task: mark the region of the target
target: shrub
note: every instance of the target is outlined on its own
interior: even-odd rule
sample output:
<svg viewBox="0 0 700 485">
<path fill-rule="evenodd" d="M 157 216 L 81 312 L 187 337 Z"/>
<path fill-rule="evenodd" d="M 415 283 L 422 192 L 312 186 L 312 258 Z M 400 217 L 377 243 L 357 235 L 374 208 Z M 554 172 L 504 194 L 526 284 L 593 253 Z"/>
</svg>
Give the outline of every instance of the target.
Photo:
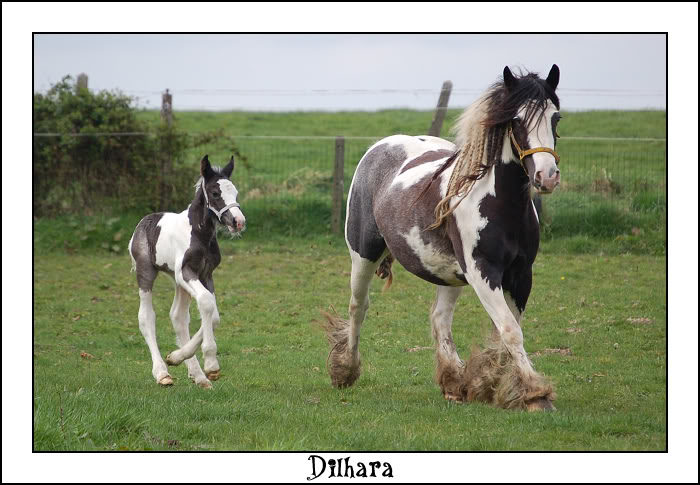
<svg viewBox="0 0 700 485">
<path fill-rule="evenodd" d="M 207 141 L 216 134 L 206 134 L 195 139 L 162 122 L 154 127 L 139 120 L 131 98 L 119 92 L 100 91 L 96 93 L 79 86 L 68 76 L 48 90 L 47 94 L 35 93 L 33 101 L 33 128 L 35 133 L 55 133 L 61 136 L 35 136 L 33 142 L 33 211 L 35 216 L 54 216 L 62 213 L 91 215 L 96 212 L 135 209 L 150 211 L 179 208 L 191 200 L 192 192 L 182 188 L 192 186 L 197 175 L 192 173 L 191 164 L 182 164 L 187 150 Z M 104 136 L 107 133 L 143 133 L 140 135 Z"/>
</svg>

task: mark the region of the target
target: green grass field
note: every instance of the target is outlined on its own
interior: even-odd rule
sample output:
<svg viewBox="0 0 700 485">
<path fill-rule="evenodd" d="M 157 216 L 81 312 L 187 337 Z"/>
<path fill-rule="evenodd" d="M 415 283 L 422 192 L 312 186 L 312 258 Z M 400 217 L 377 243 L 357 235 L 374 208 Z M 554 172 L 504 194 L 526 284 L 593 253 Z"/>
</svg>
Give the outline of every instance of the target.
<svg viewBox="0 0 700 485">
<path fill-rule="evenodd" d="M 332 237 L 263 244 L 244 240 L 223 243 L 223 264 L 216 272 L 217 297 L 222 319 L 216 335 L 223 377 L 207 392 L 190 383 L 184 366 L 170 368 L 176 385 L 161 389 L 152 378 L 150 355 L 137 326 L 138 294 L 128 255 L 34 253 L 34 450 L 660 450 L 666 447 L 666 337 L 665 260 L 659 257 L 540 254 L 534 269 L 534 288 L 524 323 L 525 346 L 538 370 L 552 378 L 559 392 L 556 414 L 509 412 L 478 404 L 461 405 L 445 401 L 433 379 L 433 354 L 427 315 L 435 288 L 396 266 L 394 288 L 382 294 L 380 279 L 372 283 L 370 308 L 361 339 L 363 374 L 354 387 L 343 391 L 332 388 L 325 367 L 328 350 L 323 332 L 316 327 L 320 310 L 332 305 L 345 315 L 349 296 L 350 261 L 342 240 Z M 464 359 L 471 344 L 480 342 L 489 330 L 490 320 L 471 290 L 467 288 L 455 312 L 454 337 Z M 174 334 L 167 315 L 174 291 L 168 276 L 160 276 L 154 289 L 159 345 L 163 355 L 174 348 Z M 192 332 L 200 323 L 193 305 Z"/>
<path fill-rule="evenodd" d="M 330 190 L 334 139 L 240 138 L 236 136 L 298 135 L 362 137 L 346 139 L 345 192 L 356 164 L 372 140 L 395 133 L 422 134 L 430 124 L 432 113 L 403 110 L 366 113 L 175 113 L 179 129 L 190 132 L 220 131 L 225 135 L 196 150 L 183 163 L 191 166 L 195 183 L 198 160 L 207 152 L 213 162 L 224 164 L 235 147 L 241 153 L 234 176 L 249 227 L 242 240 L 222 240 L 223 261 L 215 276 L 221 324 L 216 333 L 222 377 L 209 392 L 189 383 L 185 366 L 170 368 L 176 385 L 161 389 L 151 376 L 150 354 L 137 326 L 138 294 L 125 246 L 143 213 L 114 206 L 92 207 L 91 213 L 33 220 L 34 332 L 34 450 L 666 450 L 666 142 L 586 141 L 565 138 L 558 144 L 566 186 L 545 200 L 541 249 L 534 267 L 534 287 L 524 321 L 525 346 L 538 370 L 551 377 L 558 391 L 557 413 L 537 414 L 504 411 L 479 404 L 460 405 L 445 401 L 433 379 L 434 363 L 428 313 L 435 289 L 396 265 L 393 289 L 382 294 L 379 279 L 372 283 L 370 308 L 360 342 L 364 373 L 352 389 L 332 389 L 325 367 L 328 350 L 318 311 L 333 305 L 343 316 L 348 312 L 350 260 L 342 237 L 330 234 Z M 560 129 L 562 136 L 665 138 L 665 112 L 565 112 Z M 469 287 L 458 302 L 453 333 L 462 358 L 489 333 L 490 320 Z M 163 274 L 153 290 L 161 354 L 174 350 L 175 340 L 168 314 L 173 295 L 172 282 Z M 443 136 L 460 112 L 449 110 Z M 198 311 L 192 306 L 192 333 L 199 327 Z M 156 123 L 159 114 L 143 111 L 139 115 Z"/>
</svg>

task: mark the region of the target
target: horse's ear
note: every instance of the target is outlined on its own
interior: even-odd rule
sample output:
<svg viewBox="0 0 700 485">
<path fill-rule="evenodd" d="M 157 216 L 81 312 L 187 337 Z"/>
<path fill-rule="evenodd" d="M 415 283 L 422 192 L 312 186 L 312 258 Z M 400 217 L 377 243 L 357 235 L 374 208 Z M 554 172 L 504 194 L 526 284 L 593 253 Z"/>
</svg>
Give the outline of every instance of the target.
<svg viewBox="0 0 700 485">
<path fill-rule="evenodd" d="M 230 178 L 233 172 L 234 168 L 234 157 L 232 156 L 228 164 L 223 168 L 222 173 L 224 175 L 228 178 Z"/>
<path fill-rule="evenodd" d="M 508 66 L 505 66 L 503 73 L 503 77 L 505 85 L 508 90 L 512 90 L 516 85 L 517 84 L 517 80 L 513 75 L 511 71 Z"/>
<path fill-rule="evenodd" d="M 202 159 L 200 163 L 200 175 L 206 179 L 210 178 L 213 173 L 213 170 L 209 161 L 208 156 L 209 155 L 205 155 Z"/>
<path fill-rule="evenodd" d="M 559 82 L 560 76 L 560 71 L 557 65 L 554 63 L 551 69 L 546 80 L 553 90 L 556 90 Z"/>
</svg>

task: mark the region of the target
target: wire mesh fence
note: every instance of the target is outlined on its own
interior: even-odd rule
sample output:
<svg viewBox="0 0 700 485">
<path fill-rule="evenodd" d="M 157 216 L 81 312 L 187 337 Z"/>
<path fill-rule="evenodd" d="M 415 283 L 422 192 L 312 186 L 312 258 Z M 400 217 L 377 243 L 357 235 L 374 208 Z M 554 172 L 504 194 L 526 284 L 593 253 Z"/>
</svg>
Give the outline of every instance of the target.
<svg viewBox="0 0 700 485">
<path fill-rule="evenodd" d="M 564 137 L 558 143 L 557 150 L 561 156 L 562 185 L 554 194 L 543 198 L 544 216 L 542 223 L 556 225 L 557 221 L 566 220 L 571 224 L 586 227 L 589 233 L 611 233 L 609 225 L 618 220 L 616 215 L 634 213 L 666 213 L 666 140 L 647 139 Z M 320 223 L 330 230 L 336 136 L 233 136 L 223 135 L 215 137 L 205 145 L 188 154 L 186 164 L 191 164 L 194 180 L 201 155 L 208 152 L 210 160 L 224 164 L 234 152 L 238 153 L 233 180 L 240 191 L 239 200 L 249 214 L 260 221 L 286 219 L 301 226 Z M 356 166 L 368 148 L 382 137 L 344 137 L 343 199 L 345 202 Z M 35 138 L 50 139 L 59 144 L 63 134 L 37 134 Z M 150 133 L 125 133 L 124 136 L 157 136 Z M 339 218 L 344 221 L 345 203 Z M 87 136 L 110 136 L 106 134 L 95 133 Z M 190 190 L 184 186 L 177 190 Z"/>
<path fill-rule="evenodd" d="M 656 212 L 666 213 L 666 144 L 664 140 L 638 141 L 606 139 L 562 139 L 556 147 L 561 156 L 562 183 L 559 190 L 542 200 L 547 216 L 543 222 L 554 223 L 558 217 L 579 218 L 582 225 L 603 213 Z M 243 202 L 265 212 L 293 202 L 294 206 L 313 206 L 316 210 L 299 212 L 321 217 L 330 217 L 332 193 L 335 137 L 236 137 L 231 140 L 246 159 L 237 165 L 235 177 Z M 345 139 L 344 158 L 344 200 L 346 200 L 353 174 L 359 161 L 369 147 L 382 137 L 350 137 Z M 218 148 L 225 150 L 225 143 Z"/>
</svg>

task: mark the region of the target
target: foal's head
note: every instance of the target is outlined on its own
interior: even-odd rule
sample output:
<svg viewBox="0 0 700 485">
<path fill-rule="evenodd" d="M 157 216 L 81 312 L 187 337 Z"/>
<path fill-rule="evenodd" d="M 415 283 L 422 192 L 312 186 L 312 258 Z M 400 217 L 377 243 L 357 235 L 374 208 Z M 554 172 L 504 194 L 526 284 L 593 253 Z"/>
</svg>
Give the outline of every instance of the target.
<svg viewBox="0 0 700 485">
<path fill-rule="evenodd" d="M 202 190 L 207 208 L 212 212 L 212 216 L 219 222 L 227 227 L 231 234 L 238 235 L 245 229 L 245 218 L 237 201 L 238 191 L 230 179 L 234 168 L 234 156 L 223 169 L 212 167 L 208 159 L 208 154 L 201 159 L 201 178 L 198 185 Z"/>
</svg>

